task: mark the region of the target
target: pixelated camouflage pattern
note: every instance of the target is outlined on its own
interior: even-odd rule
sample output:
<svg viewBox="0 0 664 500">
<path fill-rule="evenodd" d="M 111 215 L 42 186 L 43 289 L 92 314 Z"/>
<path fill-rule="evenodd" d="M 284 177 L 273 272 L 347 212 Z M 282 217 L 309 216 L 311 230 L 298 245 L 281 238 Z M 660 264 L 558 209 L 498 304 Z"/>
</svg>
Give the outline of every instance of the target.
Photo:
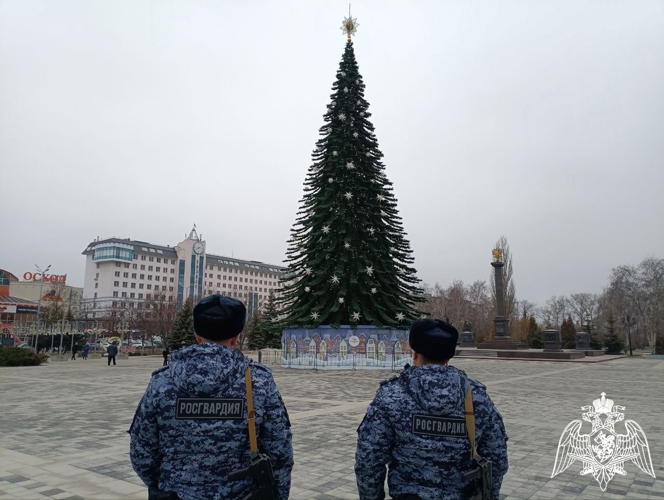
<svg viewBox="0 0 664 500">
<path fill-rule="evenodd" d="M 476 441 L 479 454 L 491 460 L 493 465 L 493 495 L 498 498 L 503 476 L 508 471 L 507 437 L 501 416 L 488 395 L 484 385 L 467 377 L 463 371 L 451 366 L 427 365 L 419 367 L 408 367 L 399 375 L 382 382 L 358 430 L 355 471 L 361 500 L 379 500 L 385 498 L 384 485 L 387 464 L 389 465 L 388 482 L 389 492 L 392 497 L 414 493 L 424 500 L 455 500 L 463 498 L 463 489 L 467 486 L 461 474 L 470 468 L 470 443 L 467 437 L 447 437 L 415 435 L 412 431 L 412 414 L 422 414 L 443 417 L 464 418 L 464 399 L 468 381 L 471 381 L 476 425 Z"/>
<path fill-rule="evenodd" d="M 130 458 L 135 471 L 147 486 L 157 486 L 163 490 L 176 492 L 182 500 L 220 499 L 241 499 L 250 492 L 251 480 L 227 482 L 227 473 L 248 466 L 250 453 L 247 422 L 245 372 L 247 366 L 251 366 L 253 392 L 259 450 L 270 458 L 281 498 L 288 499 L 293 463 L 292 436 L 287 412 L 269 369 L 247 358 L 238 350 L 215 344 L 207 343 L 187 347 L 174 353 L 170 365 L 154 372 L 137 410 L 130 430 L 131 440 Z M 244 420 L 175 420 L 177 397 L 241 398 L 245 400 Z"/>
</svg>

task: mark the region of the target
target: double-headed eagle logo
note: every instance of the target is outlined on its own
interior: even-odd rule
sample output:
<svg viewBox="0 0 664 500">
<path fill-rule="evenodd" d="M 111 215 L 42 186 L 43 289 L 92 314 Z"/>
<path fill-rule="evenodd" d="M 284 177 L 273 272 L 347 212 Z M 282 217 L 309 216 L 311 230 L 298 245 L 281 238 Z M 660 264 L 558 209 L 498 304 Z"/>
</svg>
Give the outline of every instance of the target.
<svg viewBox="0 0 664 500">
<path fill-rule="evenodd" d="M 583 462 L 583 469 L 579 474 L 584 475 L 591 473 L 598 482 L 602 491 L 606 490 L 608 484 L 617 472 L 625 476 L 624 462 L 630 460 L 645 473 L 655 477 L 649 446 L 644 432 L 638 423 L 632 420 L 624 421 L 627 434 L 617 434 L 614 428 L 616 423 L 624 420 L 623 406 L 614 405 L 613 400 L 605 398 L 606 394 L 602 391 L 601 398 L 594 401 L 592 406 L 585 406 L 580 408 L 586 412 L 582 414 L 582 419 L 592 424 L 592 431 L 588 434 L 580 434 L 582 420 L 574 420 L 567 425 L 560 438 L 553 471 L 552 478 L 566 470 L 576 460 Z"/>
</svg>

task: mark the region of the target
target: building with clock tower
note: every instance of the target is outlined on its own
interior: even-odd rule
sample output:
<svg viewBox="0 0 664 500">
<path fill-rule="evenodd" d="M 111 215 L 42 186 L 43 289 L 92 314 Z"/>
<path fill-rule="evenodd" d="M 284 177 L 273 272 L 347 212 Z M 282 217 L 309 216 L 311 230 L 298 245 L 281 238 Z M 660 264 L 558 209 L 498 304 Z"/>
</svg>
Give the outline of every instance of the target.
<svg viewBox="0 0 664 500">
<path fill-rule="evenodd" d="M 188 298 L 195 305 L 202 297 L 215 293 L 237 298 L 245 302 L 249 317 L 266 302 L 271 293 L 278 297 L 281 293 L 280 279 L 283 267 L 256 261 L 225 257 L 208 253 L 205 241 L 194 226 L 182 241 L 173 246 L 158 245 L 128 238 L 97 239 L 91 242 L 82 253 L 86 258 L 83 298 L 81 308 L 84 318 L 93 320 L 113 317 L 126 318 L 137 317 L 142 312 L 155 306 L 155 302 L 174 303 L 179 310 Z"/>
</svg>

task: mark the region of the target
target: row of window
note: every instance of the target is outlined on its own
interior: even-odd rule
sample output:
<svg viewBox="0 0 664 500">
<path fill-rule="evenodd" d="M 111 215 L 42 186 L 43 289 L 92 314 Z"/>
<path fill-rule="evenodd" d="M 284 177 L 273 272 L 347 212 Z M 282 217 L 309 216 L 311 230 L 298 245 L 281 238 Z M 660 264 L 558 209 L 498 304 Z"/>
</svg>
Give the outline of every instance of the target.
<svg viewBox="0 0 664 500">
<path fill-rule="evenodd" d="M 228 276 L 224 275 L 224 276 L 218 274 L 217 277 L 218 280 L 226 280 L 228 277 L 228 281 L 243 282 L 254 284 L 254 278 L 245 278 L 239 277 L 239 281 L 237 276 Z M 262 280 L 256 279 L 255 284 L 274 286 L 282 286 L 278 282 L 274 281 Z M 205 278 L 214 278 L 214 273 L 205 273 Z"/>
<path fill-rule="evenodd" d="M 138 283 L 138 289 L 143 289 L 152 290 L 152 284 L 148 284 Z M 128 288 L 128 286 L 133 289 L 137 288 L 135 283 L 122 282 L 122 288 Z M 120 282 L 118 281 L 114 281 L 114 287 L 120 287 Z M 167 287 L 164 285 L 161 287 L 162 291 L 166 291 Z M 159 285 L 154 285 L 154 290 L 159 290 Z M 169 291 L 173 292 L 173 287 L 171 286 Z M 98 283 L 95 283 L 95 288 L 98 288 Z M 119 292 L 115 291 L 112 293 L 116 294 Z"/>
<path fill-rule="evenodd" d="M 313 356 L 317 354 L 324 356 L 327 354 L 327 342 L 323 339 L 318 346 L 314 340 L 311 340 L 309 344 L 308 353 Z M 374 339 L 369 339 L 366 345 L 366 352 L 367 358 L 372 359 L 376 358 L 376 347 Z M 378 346 L 378 357 L 384 361 L 386 353 L 386 345 L 381 341 Z M 341 357 L 347 356 L 348 348 L 346 341 L 342 340 L 339 346 L 339 353 Z M 402 354 L 402 348 L 400 342 L 396 342 L 394 345 L 394 353 L 397 358 L 400 358 Z M 293 340 L 290 345 L 291 357 L 297 357 L 297 343 Z"/>
<path fill-rule="evenodd" d="M 141 255 L 139 260 L 153 262 L 156 260 L 157 264 L 162 262 L 162 258 L 160 257 L 155 257 L 151 256 Z M 176 259 L 170 259 L 170 263 L 175 266 L 176 260 Z M 163 258 L 163 262 L 166 264 L 168 263 L 169 259 L 165 258 Z M 134 260 L 138 260 L 138 255 L 134 254 L 133 258 Z M 161 253 L 160 249 L 158 252 Z"/>
<path fill-rule="evenodd" d="M 216 266 L 217 267 L 217 271 L 222 272 L 220 271 L 231 273 L 241 274 L 245 274 L 258 277 L 262 277 L 274 279 L 278 279 L 278 276 L 273 274 L 255 271 L 246 271 L 242 269 L 231 269 L 220 266 Z M 206 270 L 214 271 L 215 266 L 212 265 L 206 265 Z"/>
</svg>

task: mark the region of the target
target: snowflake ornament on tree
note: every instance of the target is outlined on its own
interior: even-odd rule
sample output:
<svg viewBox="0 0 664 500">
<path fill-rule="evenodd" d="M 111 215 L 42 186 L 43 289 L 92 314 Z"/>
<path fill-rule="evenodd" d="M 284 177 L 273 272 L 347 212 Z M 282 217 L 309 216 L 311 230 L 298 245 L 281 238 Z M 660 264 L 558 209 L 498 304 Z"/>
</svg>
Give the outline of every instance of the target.
<svg viewBox="0 0 664 500">
<path fill-rule="evenodd" d="M 353 194 L 350 192 L 346 192 L 344 195 L 344 196 L 347 200 L 351 200 L 353 198 Z"/>
<path fill-rule="evenodd" d="M 353 320 L 357 322 L 358 321 L 360 320 L 361 316 L 362 315 L 358 312 L 354 312 L 352 316 Z"/>
<path fill-rule="evenodd" d="M 317 312 L 312 312 L 310 315 L 311 319 L 315 321 L 320 317 L 320 314 Z"/>
<path fill-rule="evenodd" d="M 354 168 L 354 163 L 352 162 L 347 162 L 346 165 L 347 168 L 350 169 L 354 169 L 355 167 Z"/>
<path fill-rule="evenodd" d="M 400 322 L 402 322 L 405 318 L 405 317 L 404 313 L 399 312 L 398 314 L 397 312 L 396 319 Z"/>
<path fill-rule="evenodd" d="M 330 231 L 330 226 L 323 226 L 322 230 L 324 234 L 328 234 Z"/>
<path fill-rule="evenodd" d="M 344 297 L 340 297 L 338 300 L 339 303 L 342 304 L 346 301 L 345 300 Z"/>
<path fill-rule="evenodd" d="M 333 277 L 332 275 L 331 282 L 334 284 L 339 284 L 340 282 L 340 278 L 338 276 L 334 275 Z"/>
</svg>

